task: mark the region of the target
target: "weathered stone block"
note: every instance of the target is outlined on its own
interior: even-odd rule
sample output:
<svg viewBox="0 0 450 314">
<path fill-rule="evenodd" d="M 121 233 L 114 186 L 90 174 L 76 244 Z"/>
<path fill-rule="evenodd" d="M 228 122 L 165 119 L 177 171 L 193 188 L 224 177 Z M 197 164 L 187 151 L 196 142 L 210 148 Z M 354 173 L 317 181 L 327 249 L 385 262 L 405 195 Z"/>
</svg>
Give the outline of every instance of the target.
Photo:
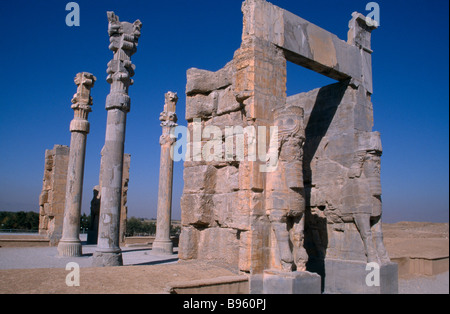
<svg viewBox="0 0 450 314">
<path fill-rule="evenodd" d="M 219 96 L 217 109 L 217 113 L 218 115 L 222 115 L 231 112 L 240 110 L 241 106 L 241 104 L 236 100 L 236 96 L 235 96 L 233 87 L 229 85 L 225 90 L 219 91 Z"/>
<path fill-rule="evenodd" d="M 190 226 L 182 226 L 181 231 L 179 244 L 179 258 L 182 260 L 188 260 L 197 259 L 198 253 L 198 240 L 199 230 L 194 227 Z"/>
<path fill-rule="evenodd" d="M 331 259 L 325 259 L 325 281 L 324 293 L 333 294 L 398 294 L 398 265 L 395 263 L 390 263 L 379 266 L 379 273 L 372 267 L 367 267 L 367 263 L 355 261 L 347 261 Z M 379 276 L 379 286 L 377 286 L 377 280 L 374 276 Z"/>
<path fill-rule="evenodd" d="M 358 230 L 353 222 L 347 223 L 332 223 L 333 217 L 331 213 L 327 210 L 325 214 L 329 223 L 327 225 L 328 244 L 327 253 L 327 257 L 333 259 L 350 260 L 363 262 L 367 262 L 367 258 L 365 254 L 364 244 Z M 342 221 L 342 217 L 339 217 L 340 221 Z"/>
<path fill-rule="evenodd" d="M 213 222 L 214 215 L 213 208 L 214 205 L 213 200 L 213 195 L 209 194 L 183 194 L 181 199 L 182 217 L 182 224 L 185 226 L 192 225 L 205 227 L 210 226 Z"/>
<path fill-rule="evenodd" d="M 260 167 L 261 163 L 259 162 L 244 161 L 240 163 L 239 180 L 239 186 L 241 190 L 249 190 L 260 191 L 264 190 L 265 184 L 265 177 L 264 173 L 260 171 Z"/>
<path fill-rule="evenodd" d="M 231 127 L 240 126 L 245 127 L 247 123 L 246 124 L 245 118 L 241 112 L 239 111 L 235 111 L 237 112 L 231 112 L 231 113 L 219 116 L 216 116 L 206 121 L 205 120 L 204 126 L 205 128 L 209 126 L 210 127 L 212 126 L 220 129 L 222 133 L 222 136 L 225 136 L 225 130 L 227 127 Z M 205 132 L 204 129 L 203 132 Z M 208 138 L 203 138 L 206 139 Z"/>
<path fill-rule="evenodd" d="M 215 189 L 216 193 L 228 193 L 239 190 L 239 168 L 232 166 L 228 166 L 221 168 L 217 169 L 217 173 L 216 178 L 217 180 L 215 185 L 216 187 Z"/>
<path fill-rule="evenodd" d="M 219 94 L 216 92 L 212 92 L 207 95 L 202 94 L 198 94 L 191 96 L 187 96 L 186 101 L 186 120 L 190 121 L 195 118 L 208 119 L 217 111 L 217 107 L 219 98 Z"/>
<path fill-rule="evenodd" d="M 184 178 L 185 182 L 184 189 L 183 193 L 188 194 L 200 193 L 212 194 L 216 191 L 216 186 L 217 170 L 215 167 L 208 165 L 198 165 L 200 166 L 186 167 L 184 169 Z"/>
<path fill-rule="evenodd" d="M 214 214 L 214 219 L 219 226 L 225 227 L 229 227 L 232 222 L 232 219 L 234 207 L 237 201 L 237 193 L 229 193 L 225 194 L 217 194 L 213 195 L 213 200 L 214 208 L 213 206 Z"/>
<path fill-rule="evenodd" d="M 251 270 L 251 236 L 251 232 L 249 231 L 241 231 L 238 233 L 239 245 L 239 270 L 245 272 L 249 273 Z"/>
<path fill-rule="evenodd" d="M 239 191 L 237 192 L 222 194 L 217 194 L 213 196 L 214 209 L 214 219 L 219 226 L 236 229 L 237 230 L 250 230 L 250 216 L 253 211 L 261 211 L 262 207 L 262 193 L 255 193 L 251 191 Z"/>
<path fill-rule="evenodd" d="M 246 224 L 250 223 L 251 216 L 260 216 L 265 214 L 264 201 L 264 193 L 259 192 L 250 190 L 240 190 L 238 193 L 239 200 L 238 205 L 235 209 L 235 214 L 247 218 Z"/>
<path fill-rule="evenodd" d="M 226 228 L 213 227 L 215 228 L 208 228 L 200 231 L 198 245 L 198 259 L 223 262 L 238 269 L 237 268 L 239 257 L 239 241 L 237 238 L 237 230 Z"/>
<path fill-rule="evenodd" d="M 231 62 L 224 67 L 216 72 L 214 72 L 192 68 L 187 71 L 187 80 L 186 93 L 187 95 L 200 94 L 207 94 L 215 90 L 224 88 L 232 84 L 232 69 Z"/>
<path fill-rule="evenodd" d="M 256 275 L 251 275 L 249 278 L 249 293 L 252 294 L 263 294 L 263 290 L 264 286 L 263 283 L 264 275 L 262 274 L 254 274 Z"/>
<path fill-rule="evenodd" d="M 321 278 L 318 274 L 307 272 L 285 272 L 274 270 L 265 270 L 263 277 L 263 293 L 266 294 L 321 294 Z"/>
<path fill-rule="evenodd" d="M 40 214 L 39 233 L 42 235 L 46 235 L 50 240 L 50 245 L 55 246 L 57 245 L 62 235 L 65 201 L 67 177 L 67 173 L 69 158 L 70 148 L 62 145 L 55 145 L 52 150 L 46 150 L 45 155 L 45 162 L 42 191 L 40 195 L 39 203 L 40 207 Z"/>
</svg>

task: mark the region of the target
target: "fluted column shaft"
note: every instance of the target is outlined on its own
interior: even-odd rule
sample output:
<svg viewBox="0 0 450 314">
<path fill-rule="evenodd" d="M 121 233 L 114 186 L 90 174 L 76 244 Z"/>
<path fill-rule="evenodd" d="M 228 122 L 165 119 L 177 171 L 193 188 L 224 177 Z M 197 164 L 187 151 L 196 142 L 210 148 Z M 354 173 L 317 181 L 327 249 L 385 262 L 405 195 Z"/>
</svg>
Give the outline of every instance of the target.
<svg viewBox="0 0 450 314">
<path fill-rule="evenodd" d="M 164 110 L 161 114 L 160 118 L 163 131 L 160 140 L 161 149 L 159 183 L 157 213 L 157 225 L 155 241 L 153 243 L 152 250 L 158 252 L 169 254 L 173 254 L 173 245 L 170 238 L 171 220 L 172 196 L 173 174 L 173 160 L 171 152 L 173 145 L 177 140 L 171 135 L 171 131 L 177 126 L 176 105 L 178 98 L 176 93 L 168 92 L 165 96 L 166 100 Z"/>
<path fill-rule="evenodd" d="M 72 109 L 75 109 L 74 118 L 70 123 L 71 138 L 69 160 L 67 176 L 64 217 L 62 237 L 58 246 L 58 252 L 60 256 L 68 257 L 81 256 L 82 252 L 81 240 L 79 239 L 82 195 L 86 145 L 87 134 L 89 133 L 90 126 L 87 119 L 89 112 L 91 112 L 92 99 L 90 96 L 90 90 L 97 79 L 92 74 L 83 72 L 78 74 L 75 79 L 75 83 L 79 86 L 77 92 L 72 100 Z"/>
<path fill-rule="evenodd" d="M 131 78 L 134 74 L 135 67 L 131 61 L 131 57 L 136 51 L 142 23 L 138 20 L 133 23 L 119 21 L 119 17 L 112 12 L 108 12 L 110 44 L 109 49 L 114 52 L 114 57 L 108 64 L 107 74 L 108 72 L 107 82 L 111 84 L 111 89 L 106 101 L 107 119 L 105 142 L 102 152 L 102 169 L 101 175 L 102 181 L 97 248 L 93 256 L 93 266 L 119 266 L 123 264 L 122 255 L 120 247 L 120 218 L 122 187 L 123 161 L 127 112 L 130 112 L 130 98 L 128 94 L 128 88 L 134 83 Z"/>
</svg>

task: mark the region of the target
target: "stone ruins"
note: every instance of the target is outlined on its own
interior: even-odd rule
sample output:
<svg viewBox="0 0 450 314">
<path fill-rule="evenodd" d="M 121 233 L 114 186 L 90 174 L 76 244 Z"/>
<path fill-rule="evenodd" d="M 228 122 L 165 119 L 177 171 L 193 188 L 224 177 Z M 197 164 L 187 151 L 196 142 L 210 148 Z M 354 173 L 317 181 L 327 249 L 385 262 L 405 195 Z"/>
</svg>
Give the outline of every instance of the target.
<svg viewBox="0 0 450 314">
<path fill-rule="evenodd" d="M 43 235 L 50 239 L 50 246 L 57 246 L 62 236 L 64 213 L 67 177 L 67 172 L 70 148 L 62 145 L 55 145 L 54 149 L 46 151 L 43 188 L 40 197 L 39 234 Z M 131 154 L 124 154 L 124 160 L 122 184 L 122 192 L 120 222 L 120 243 L 124 243 L 125 239 L 127 215 L 128 211 L 127 202 L 128 185 L 130 178 Z M 88 231 L 87 244 L 97 244 L 100 204 L 101 179 L 100 184 L 93 188 L 93 197 L 91 201 L 90 216 L 91 214 L 91 224 Z"/>
<path fill-rule="evenodd" d="M 130 177 L 131 154 L 124 154 L 123 168 L 122 187 L 122 192 L 121 205 L 120 216 L 119 239 L 120 243 L 125 243 L 126 223 L 128 211 L 127 202 L 128 185 Z M 90 216 L 91 214 L 91 222 L 88 233 L 87 242 L 89 244 L 97 244 L 98 237 L 99 215 L 100 211 L 101 195 L 101 191 L 102 181 L 99 177 L 99 184 L 93 188 L 93 197 L 91 201 Z M 100 169 L 100 174 L 102 171 L 102 163 Z"/>
<path fill-rule="evenodd" d="M 62 237 L 58 245 L 58 251 L 60 256 L 82 256 L 82 246 L 79 238 L 80 228 L 81 209 L 83 182 L 84 169 L 86 145 L 86 138 L 90 129 L 90 125 L 87 119 L 89 114 L 92 110 L 92 98 L 90 95 L 90 91 L 96 81 L 96 77 L 89 73 L 84 72 L 76 75 L 75 79 L 78 89 L 72 100 L 74 113 L 74 118 L 70 124 L 71 138 L 66 188 L 65 203 Z"/>
<path fill-rule="evenodd" d="M 45 162 L 42 191 L 39 197 L 40 216 L 39 217 L 39 234 L 46 236 L 50 239 L 50 245 L 55 246 L 57 245 L 62 235 L 62 229 L 63 225 L 65 201 L 67 177 L 67 172 L 69 157 L 69 147 L 61 145 L 55 145 L 52 150 L 46 150 L 45 155 Z"/>
<path fill-rule="evenodd" d="M 322 275 L 325 293 L 362 292 L 368 290 L 364 280 L 366 263 L 378 262 L 382 273 L 396 279 L 396 264 L 390 263 L 383 244 L 381 225 L 381 204 L 380 159 L 382 151 L 380 133 L 373 132 L 372 79 L 370 38 L 374 27 L 368 26 L 364 16 L 354 12 L 350 22 L 347 43 L 331 33 L 291 13 L 262 0 L 245 0 L 242 7 L 244 21 L 241 47 L 235 52 L 233 60 L 217 72 L 194 69 L 187 70 L 186 105 L 186 118 L 190 131 L 200 118 L 202 126 L 215 125 L 226 135 L 225 126 L 241 126 L 240 130 L 250 126 L 278 126 L 278 165 L 275 171 L 263 172 L 261 166 L 270 161 L 200 161 L 186 160 L 184 174 L 185 185 L 181 201 L 182 215 L 182 230 L 178 257 L 182 260 L 203 260 L 220 262 L 252 276 L 254 291 L 270 286 L 274 271 L 282 282 L 292 280 L 281 273 L 296 271 L 300 273 L 308 270 Z M 291 62 L 335 79 L 337 83 L 305 93 L 286 97 L 286 61 Z M 396 282 L 381 283 L 386 291 L 395 292 Z M 210 139 L 207 133 L 201 140 L 203 146 Z M 255 139 L 244 132 L 247 143 Z M 360 277 L 361 285 L 353 283 Z"/>
<path fill-rule="evenodd" d="M 361 14 L 354 12 L 350 21 L 347 41 L 299 17 L 264 0 L 245 0 L 242 5 L 243 19 L 242 43 L 230 62 L 216 72 L 192 68 L 187 71 L 186 110 L 189 138 L 184 166 L 184 187 L 181 203 L 182 226 L 178 254 L 180 261 L 195 261 L 216 263 L 250 277 L 250 293 L 397 293 L 398 264 L 391 263 L 384 247 L 381 225 L 382 212 L 380 170 L 382 147 L 380 134 L 373 131 L 371 33 L 376 27 Z M 108 82 L 112 87 L 106 101 L 107 119 L 106 137 L 101 160 L 100 185 L 95 188 L 92 203 L 93 228 L 89 237 L 92 244 L 97 239 L 97 248 L 93 258 L 93 266 L 122 266 L 120 243 L 124 236 L 121 216 L 126 216 L 126 192 L 128 184 L 129 157 L 124 157 L 125 123 L 130 107 L 129 87 L 133 82 L 134 68 L 130 58 L 136 51 L 142 25 L 139 20 L 133 23 L 123 22 L 112 12 L 108 12 L 110 44 L 114 57 L 108 65 Z M 71 189 L 74 174 L 82 178 L 81 160 L 83 141 L 75 144 L 72 136 L 70 157 L 68 147 L 55 146 L 54 151 L 47 151 L 43 191 L 40 198 L 41 214 L 41 232 L 53 237 L 59 233 L 64 205 L 61 189 L 67 183 L 65 228 L 69 221 L 79 218 L 79 202 Z M 168 91 L 160 118 L 162 126 L 157 231 L 153 250 L 164 253 L 173 253 L 173 247 L 170 236 L 174 144 L 178 141 L 173 134 L 177 125 L 176 107 L 178 95 Z M 337 80 L 334 84 L 289 97 L 286 93 L 287 61 Z M 85 98 L 75 97 L 75 108 L 81 99 L 87 100 L 89 88 L 96 78 L 81 73 L 76 82 Z M 378 288 L 366 285 L 367 265 L 379 268 L 382 282 Z M 63 244 L 77 242 L 78 230 L 63 230 Z M 89 129 L 70 126 L 73 135 L 86 135 Z M 75 167 L 72 153 L 81 159 Z M 90 108 L 86 108 L 84 115 L 74 115 L 86 118 Z M 205 129 L 203 133 L 195 134 L 198 127 Z M 75 120 L 74 125 L 89 124 Z M 260 159 L 253 158 L 257 149 Z"/>
<path fill-rule="evenodd" d="M 173 254 L 173 244 L 170 238 L 171 217 L 172 197 L 173 171 L 173 152 L 170 151 L 177 140 L 173 135 L 173 131 L 177 124 L 176 106 L 178 99 L 177 93 L 169 92 L 165 96 L 165 101 L 164 110 L 160 116 L 162 130 L 162 134 L 160 138 L 161 151 L 160 164 L 160 168 L 157 211 L 157 230 L 155 239 L 153 243 L 152 250 L 168 254 Z"/>
<path fill-rule="evenodd" d="M 138 20 L 133 23 L 119 21 L 119 17 L 112 12 L 108 12 L 110 44 L 109 48 L 114 54 L 114 58 L 108 63 L 107 76 L 107 81 L 111 86 L 111 90 L 106 100 L 107 120 L 105 143 L 102 151 L 101 196 L 97 249 L 93 256 L 93 266 L 118 266 L 123 264 L 120 246 L 120 218 L 122 191 L 123 165 L 126 120 L 126 116 L 130 109 L 130 98 L 128 94 L 128 88 L 132 85 L 135 67 L 131 61 L 131 57 L 136 51 L 142 23 Z"/>
</svg>

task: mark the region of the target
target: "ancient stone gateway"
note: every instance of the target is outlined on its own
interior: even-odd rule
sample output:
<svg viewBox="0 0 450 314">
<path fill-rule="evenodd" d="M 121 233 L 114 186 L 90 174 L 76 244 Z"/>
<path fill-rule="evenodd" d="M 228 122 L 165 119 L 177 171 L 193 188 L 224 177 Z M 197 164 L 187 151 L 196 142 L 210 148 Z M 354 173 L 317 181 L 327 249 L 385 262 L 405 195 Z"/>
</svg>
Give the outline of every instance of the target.
<svg viewBox="0 0 450 314">
<path fill-rule="evenodd" d="M 322 290 L 329 293 L 395 293 L 397 289 L 397 267 L 390 262 L 383 245 L 381 223 L 380 157 L 382 152 L 380 134 L 373 131 L 371 49 L 370 42 L 372 29 L 361 14 L 353 13 L 346 42 L 329 32 L 291 13 L 262 0 L 245 0 L 242 7 L 244 21 L 241 47 L 235 52 L 233 60 L 217 72 L 194 69 L 187 70 L 186 117 L 192 141 L 188 146 L 184 174 L 185 185 L 181 201 L 182 221 L 179 254 L 180 260 L 204 260 L 223 263 L 252 277 L 251 289 L 255 293 L 280 282 L 291 283 L 300 278 L 290 274 L 295 270 L 318 272 L 322 277 Z M 337 80 L 335 84 L 290 97 L 286 96 L 286 64 L 287 60 Z M 365 283 L 367 262 L 377 262 L 381 269 L 381 287 L 370 287 Z M 244 159 L 238 159 L 238 139 L 245 139 Z M 270 152 L 253 159 L 256 142 L 259 152 Z M 211 145 L 211 136 L 220 140 L 223 145 Z M 267 148 L 265 139 L 275 139 L 275 144 Z M 203 158 L 209 150 L 214 150 L 214 158 Z M 278 135 L 269 131 L 272 126 L 278 126 Z M 199 127 L 209 131 L 196 132 Z M 252 130 L 265 134 L 256 136 Z"/>
</svg>

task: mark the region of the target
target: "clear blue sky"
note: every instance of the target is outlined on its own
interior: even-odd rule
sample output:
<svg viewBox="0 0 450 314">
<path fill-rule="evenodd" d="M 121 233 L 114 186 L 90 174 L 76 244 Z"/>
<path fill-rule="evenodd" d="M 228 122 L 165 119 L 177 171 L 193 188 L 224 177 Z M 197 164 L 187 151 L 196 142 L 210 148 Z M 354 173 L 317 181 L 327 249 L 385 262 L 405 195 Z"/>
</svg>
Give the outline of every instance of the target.
<svg viewBox="0 0 450 314">
<path fill-rule="evenodd" d="M 184 118 L 186 70 L 191 67 L 217 71 L 233 58 L 234 51 L 239 48 L 242 28 L 241 0 L 187 0 L 158 1 L 78 0 L 81 16 L 80 27 L 66 27 L 66 0 L 20 0 L 10 1 L 0 0 L 0 28 L 2 32 L 0 91 L 0 210 L 39 211 L 38 200 L 42 185 L 45 151 L 57 144 L 70 145 L 69 123 L 73 117 L 70 100 L 76 89 L 73 79 L 77 72 L 87 71 L 97 76 L 98 80 L 92 92 L 94 102 L 93 111 L 89 117 L 91 132 L 88 136 L 82 212 L 89 213 L 92 187 L 98 184 L 100 152 L 104 142 L 106 117 L 105 102 L 109 89 L 106 79 L 106 66 L 112 56 L 108 43 L 106 11 L 113 10 L 124 21 L 142 20 L 143 26 L 138 51 L 132 59 L 136 66 L 135 85 L 129 89 L 132 102 L 127 124 L 126 151 L 132 155 L 128 200 L 129 216 L 156 218 L 156 209 L 160 148 L 158 143 L 161 130 L 158 119 L 164 103 L 164 93 L 170 90 L 179 93 L 178 111 L 179 124 L 186 125 Z M 381 27 L 372 33 L 375 131 L 381 131 L 384 150 L 382 169 L 384 220 L 390 222 L 406 220 L 419 221 L 449 222 L 449 2 L 445 0 L 418 1 L 378 0 L 381 10 Z M 286 9 L 334 33 L 345 41 L 352 11 L 364 13 L 368 1 L 348 0 L 272 0 L 274 4 Z M 288 95 L 307 91 L 334 82 L 315 73 L 290 64 L 288 68 Z M 175 164 L 173 218 L 180 218 L 179 200 L 182 193 L 182 164 Z"/>
</svg>

